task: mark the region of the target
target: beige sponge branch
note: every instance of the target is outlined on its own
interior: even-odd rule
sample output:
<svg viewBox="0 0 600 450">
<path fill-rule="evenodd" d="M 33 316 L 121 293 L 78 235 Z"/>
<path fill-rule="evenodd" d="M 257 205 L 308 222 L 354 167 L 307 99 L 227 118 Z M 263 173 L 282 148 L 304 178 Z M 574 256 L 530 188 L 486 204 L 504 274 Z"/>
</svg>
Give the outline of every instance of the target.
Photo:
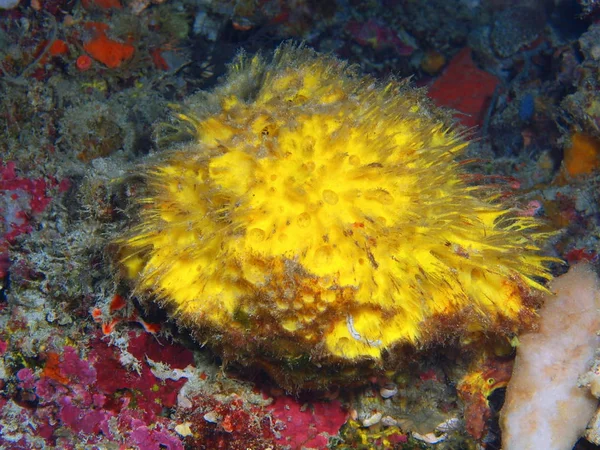
<svg viewBox="0 0 600 450">
<path fill-rule="evenodd" d="M 502 445 L 503 450 L 571 450 L 584 431 L 599 402 L 586 388 L 578 387 L 578 379 L 591 368 L 600 340 L 597 333 L 600 328 L 600 282 L 592 267 L 586 264 L 581 264 L 571 268 L 568 273 L 554 280 L 549 287 L 555 295 L 548 295 L 545 303 L 539 312 L 540 318 L 538 331 L 521 335 L 512 378 L 507 388 L 506 401 L 501 413 Z"/>
</svg>

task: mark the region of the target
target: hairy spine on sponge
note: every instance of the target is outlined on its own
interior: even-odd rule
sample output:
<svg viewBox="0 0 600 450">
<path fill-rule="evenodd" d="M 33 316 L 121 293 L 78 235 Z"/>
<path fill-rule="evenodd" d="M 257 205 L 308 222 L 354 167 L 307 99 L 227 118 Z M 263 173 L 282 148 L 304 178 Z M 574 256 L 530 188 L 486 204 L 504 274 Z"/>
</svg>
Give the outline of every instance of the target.
<svg viewBox="0 0 600 450">
<path fill-rule="evenodd" d="M 120 240 L 123 266 L 140 294 L 154 297 L 202 340 L 212 345 L 228 358 L 274 367 L 282 362 L 306 368 L 339 364 L 347 366 L 381 361 L 385 353 L 401 347 L 420 348 L 438 341 L 475 332 L 514 333 L 536 315 L 530 299 L 550 277 L 539 247 L 546 237 L 535 218 L 517 216 L 485 187 L 468 185 L 458 159 L 467 144 L 461 135 L 447 126 L 446 114 L 431 105 L 422 91 L 392 80 L 380 84 L 370 77 L 362 77 L 334 57 L 319 55 L 307 48 L 284 44 L 269 63 L 261 56 L 237 58 L 222 86 L 192 98 L 178 116 L 184 128 L 195 136 L 192 142 L 172 151 L 148 172 L 148 197 L 144 199 L 140 223 Z"/>
</svg>

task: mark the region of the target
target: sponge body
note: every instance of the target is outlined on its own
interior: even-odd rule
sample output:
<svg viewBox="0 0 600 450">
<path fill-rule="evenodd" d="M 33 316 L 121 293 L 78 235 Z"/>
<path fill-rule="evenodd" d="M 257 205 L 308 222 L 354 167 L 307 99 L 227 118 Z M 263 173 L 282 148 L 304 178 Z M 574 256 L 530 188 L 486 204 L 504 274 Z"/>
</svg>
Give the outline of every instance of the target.
<svg viewBox="0 0 600 450">
<path fill-rule="evenodd" d="M 539 331 L 521 336 L 512 377 L 507 389 L 505 404 L 501 413 L 502 439 L 502 450 L 571 450 L 584 431 L 596 408 L 598 402 L 587 389 L 577 388 L 578 378 L 590 369 L 596 350 L 600 343 L 597 333 L 600 329 L 600 280 L 588 265 L 580 264 L 552 282 L 550 288 L 555 292 L 555 296 L 548 295 L 545 306 L 540 310 Z"/>
<path fill-rule="evenodd" d="M 292 364 L 354 364 L 363 361 L 379 363 L 394 346 L 416 348 L 477 332 L 515 333 L 534 319 L 533 295 L 543 289 L 542 281 L 550 278 L 538 246 L 546 237 L 535 218 L 519 216 L 499 201 L 498 193 L 486 187 L 470 185 L 459 160 L 467 141 L 447 125 L 447 114 L 431 105 L 422 91 L 392 80 L 382 84 L 360 75 L 339 60 L 288 44 L 278 48 L 271 62 L 262 57 L 239 57 L 222 86 L 191 101 L 177 116 L 194 141 L 170 153 L 148 173 L 149 196 L 144 201 L 140 224 L 121 240 L 123 264 L 140 294 L 151 294 L 202 339 L 217 348 L 230 359 L 249 361 L 261 360 L 268 366 L 283 361 Z"/>
</svg>

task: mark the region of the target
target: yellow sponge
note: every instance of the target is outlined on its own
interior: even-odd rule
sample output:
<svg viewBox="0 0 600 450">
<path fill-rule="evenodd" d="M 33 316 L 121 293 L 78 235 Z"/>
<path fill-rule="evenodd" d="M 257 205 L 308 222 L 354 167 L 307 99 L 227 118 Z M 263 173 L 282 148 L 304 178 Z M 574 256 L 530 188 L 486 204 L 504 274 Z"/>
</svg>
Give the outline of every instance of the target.
<svg viewBox="0 0 600 450">
<path fill-rule="evenodd" d="M 178 114 L 182 128 L 196 136 L 192 142 L 173 151 L 147 173 L 149 196 L 143 200 L 141 222 L 121 240 L 122 262 L 139 293 L 153 296 L 202 340 L 222 352 L 226 358 L 246 363 L 259 362 L 270 370 L 302 360 L 303 368 L 380 362 L 385 351 L 407 346 L 416 348 L 445 339 L 480 332 L 514 333 L 535 315 L 529 298 L 550 276 L 544 264 L 553 259 L 539 254 L 539 242 L 546 237 L 535 218 L 518 216 L 485 187 L 469 185 L 458 159 L 467 144 L 461 135 L 444 124 L 445 115 L 430 104 L 422 91 L 396 81 L 380 83 L 369 77 L 362 77 L 338 59 L 319 55 L 304 47 L 285 44 L 276 51 L 270 63 L 262 57 L 240 56 L 231 67 L 227 79 L 214 92 L 202 94 Z"/>
</svg>

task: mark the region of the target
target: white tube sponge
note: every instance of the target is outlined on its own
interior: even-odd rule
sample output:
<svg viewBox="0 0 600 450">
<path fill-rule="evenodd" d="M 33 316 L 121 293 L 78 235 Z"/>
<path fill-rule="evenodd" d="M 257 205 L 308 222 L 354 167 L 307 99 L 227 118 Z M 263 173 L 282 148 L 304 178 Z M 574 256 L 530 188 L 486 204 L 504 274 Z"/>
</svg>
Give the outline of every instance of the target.
<svg viewBox="0 0 600 450">
<path fill-rule="evenodd" d="M 548 295 L 540 312 L 539 331 L 521 336 L 512 377 L 508 385 L 505 403 L 501 412 L 502 450 L 571 450 L 584 431 L 597 406 L 597 401 L 588 390 L 577 387 L 578 377 L 590 369 L 599 340 L 596 333 L 600 328 L 600 299 L 598 278 L 589 265 L 581 264 L 570 269 L 568 273 L 554 280 L 549 287 L 556 295 Z"/>
</svg>

